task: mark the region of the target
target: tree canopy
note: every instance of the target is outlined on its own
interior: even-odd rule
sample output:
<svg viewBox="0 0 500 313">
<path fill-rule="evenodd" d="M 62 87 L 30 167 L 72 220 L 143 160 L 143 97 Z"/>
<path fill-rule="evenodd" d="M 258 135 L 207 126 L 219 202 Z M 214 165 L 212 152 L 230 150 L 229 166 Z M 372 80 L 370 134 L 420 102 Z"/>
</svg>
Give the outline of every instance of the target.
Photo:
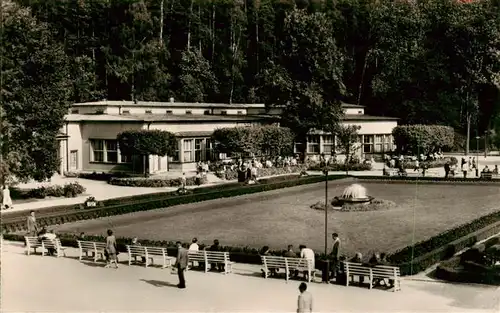
<svg viewBox="0 0 500 313">
<path fill-rule="evenodd" d="M 0 52 L 1 72 L 0 142 L 1 152 L 0 164 L 1 184 L 12 177 L 23 182 L 32 178 L 40 181 L 51 177 L 60 164 L 57 152 L 59 148 L 56 138 L 64 123 L 64 115 L 68 112 L 71 98 L 73 94 L 70 64 L 63 45 L 55 40 L 48 25 L 31 16 L 29 9 L 21 8 L 17 5 L 5 0 L 2 4 Z"/>
<path fill-rule="evenodd" d="M 157 130 L 130 130 L 122 132 L 117 135 L 117 139 L 121 153 L 128 155 L 136 155 L 140 156 L 155 155 L 162 156 L 171 155 L 176 151 L 177 141 L 175 135 L 167 131 Z"/>
</svg>

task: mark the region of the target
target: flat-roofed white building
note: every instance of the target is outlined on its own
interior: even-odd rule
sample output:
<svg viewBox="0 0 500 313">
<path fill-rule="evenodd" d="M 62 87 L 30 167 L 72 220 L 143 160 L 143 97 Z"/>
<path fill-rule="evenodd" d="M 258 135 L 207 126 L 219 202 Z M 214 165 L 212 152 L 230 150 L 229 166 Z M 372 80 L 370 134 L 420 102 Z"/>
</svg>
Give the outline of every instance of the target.
<svg viewBox="0 0 500 313">
<path fill-rule="evenodd" d="M 149 173 L 159 173 L 169 171 L 183 171 L 195 169 L 196 162 L 217 159 L 210 138 L 215 129 L 229 127 L 261 125 L 275 123 L 279 120 L 280 110 L 276 108 L 267 111 L 264 104 L 232 104 L 186 103 L 172 101 L 166 102 L 103 101 L 73 104 L 66 118 L 66 122 L 59 137 L 60 143 L 61 172 L 143 172 L 142 161 L 120 153 L 116 138 L 119 133 L 126 130 L 155 129 L 168 131 L 176 135 L 178 151 L 171 156 L 149 156 Z M 342 123 L 360 125 L 360 141 L 362 154 L 380 153 L 393 150 L 392 130 L 397 124 L 397 119 L 385 117 L 368 116 L 364 114 L 364 107 L 355 105 L 343 104 L 346 114 Z M 334 146 L 334 136 L 311 131 L 308 141 L 307 153 L 311 155 L 330 154 Z"/>
</svg>

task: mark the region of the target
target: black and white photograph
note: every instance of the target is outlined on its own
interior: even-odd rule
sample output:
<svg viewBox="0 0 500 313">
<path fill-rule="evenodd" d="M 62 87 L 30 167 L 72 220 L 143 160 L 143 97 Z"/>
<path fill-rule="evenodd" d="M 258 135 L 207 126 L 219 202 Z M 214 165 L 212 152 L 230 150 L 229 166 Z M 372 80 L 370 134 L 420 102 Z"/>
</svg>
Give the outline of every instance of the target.
<svg viewBox="0 0 500 313">
<path fill-rule="evenodd" d="M 0 313 L 71 313 L 218 312 L 365 313 L 500 312 L 500 0 L 0 0 Z"/>
</svg>

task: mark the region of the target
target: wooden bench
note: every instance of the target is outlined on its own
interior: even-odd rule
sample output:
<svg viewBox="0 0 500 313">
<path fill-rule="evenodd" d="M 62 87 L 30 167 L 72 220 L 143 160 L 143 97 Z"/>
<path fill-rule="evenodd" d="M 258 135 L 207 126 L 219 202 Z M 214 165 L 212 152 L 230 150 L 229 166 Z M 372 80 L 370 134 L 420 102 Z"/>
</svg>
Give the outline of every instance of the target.
<svg viewBox="0 0 500 313">
<path fill-rule="evenodd" d="M 379 265 L 373 267 L 358 263 L 344 262 L 344 268 L 346 275 L 346 286 L 349 286 L 350 278 L 355 276 L 362 277 L 367 277 L 369 280 L 369 288 L 372 289 L 374 279 L 379 279 L 383 280 L 388 279 L 393 280 L 394 286 L 393 291 L 401 290 L 400 283 L 400 270 L 398 267 Z"/>
<path fill-rule="evenodd" d="M 145 267 L 147 267 L 151 264 L 154 264 L 154 258 L 157 257 L 162 259 L 162 268 L 168 267 L 172 265 L 172 261 L 174 258 L 168 256 L 166 248 L 158 247 L 150 247 L 135 245 L 126 245 L 129 257 L 129 266 L 133 262 L 137 262 L 137 257 L 145 258 Z"/>
<path fill-rule="evenodd" d="M 105 259 L 105 255 L 106 243 L 102 242 L 82 241 L 78 241 L 79 253 L 79 259 L 81 262 L 83 257 L 84 257 L 83 253 L 85 253 L 85 257 L 89 259 L 89 251 L 90 253 L 91 251 L 94 262 L 97 262 L 99 256 L 99 254 L 104 261 Z"/>
<path fill-rule="evenodd" d="M 60 239 L 57 238 L 53 240 L 49 239 L 43 239 L 42 242 L 42 256 L 44 256 L 46 252 L 45 251 L 51 249 L 55 250 L 56 256 L 56 257 L 60 257 L 62 253 L 65 257 L 66 255 L 65 250 L 66 248 L 62 246 Z"/>
<path fill-rule="evenodd" d="M 278 256 L 261 256 L 261 259 L 264 266 L 263 270 L 265 275 L 263 277 L 268 278 L 273 270 L 274 269 L 285 269 L 285 276 L 287 283 L 292 274 L 296 271 L 303 272 L 307 272 L 308 276 L 308 282 L 311 282 L 315 276 L 316 272 L 315 266 L 311 260 L 307 260 L 302 258 L 290 258 Z"/>
<path fill-rule="evenodd" d="M 493 173 L 489 172 L 481 172 L 481 176 L 480 177 L 481 179 L 492 180 L 493 176 Z"/>
<path fill-rule="evenodd" d="M 35 237 L 25 236 L 26 248 L 26 254 L 29 255 L 30 255 L 30 250 L 33 249 L 34 249 L 34 253 L 36 253 L 36 249 L 38 248 L 42 248 L 42 244 L 38 238 L 39 237 Z"/>
<path fill-rule="evenodd" d="M 232 268 L 233 262 L 230 261 L 229 252 L 209 251 L 204 250 L 202 251 L 188 251 L 189 261 L 190 262 L 196 261 L 205 263 L 205 272 L 208 272 L 211 264 L 224 264 L 224 274 L 232 273 Z"/>
</svg>

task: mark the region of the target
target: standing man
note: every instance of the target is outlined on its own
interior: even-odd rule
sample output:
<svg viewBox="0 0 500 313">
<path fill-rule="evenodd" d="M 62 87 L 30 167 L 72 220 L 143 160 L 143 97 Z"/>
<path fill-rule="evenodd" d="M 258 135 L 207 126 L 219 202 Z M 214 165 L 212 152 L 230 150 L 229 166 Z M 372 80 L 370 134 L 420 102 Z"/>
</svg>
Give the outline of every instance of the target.
<svg viewBox="0 0 500 313">
<path fill-rule="evenodd" d="M 27 221 L 27 225 L 28 235 L 33 237 L 37 236 L 38 230 L 38 228 L 36 222 L 35 212 L 33 210 L 31 211 L 30 212 L 30 216 L 28 216 Z"/>
<path fill-rule="evenodd" d="M 331 254 L 332 260 L 332 278 L 336 278 L 339 262 L 340 254 L 341 242 L 339 237 L 337 233 L 333 233 L 332 236 L 333 241 L 333 245 Z"/>
<path fill-rule="evenodd" d="M 297 313 L 311 313 L 313 309 L 312 308 L 313 304 L 312 303 L 313 301 L 312 296 L 309 292 L 305 291 L 307 290 L 307 284 L 303 282 L 302 282 L 299 287 L 300 295 L 299 293 L 298 300 L 297 309 Z"/>
<path fill-rule="evenodd" d="M 179 279 L 179 283 L 177 287 L 182 289 L 186 288 L 184 273 L 187 267 L 188 263 L 188 251 L 189 250 L 185 249 L 185 245 L 182 245 L 179 241 L 176 243 L 178 248 L 178 252 L 175 266 L 176 266 L 178 274 Z"/>
</svg>

